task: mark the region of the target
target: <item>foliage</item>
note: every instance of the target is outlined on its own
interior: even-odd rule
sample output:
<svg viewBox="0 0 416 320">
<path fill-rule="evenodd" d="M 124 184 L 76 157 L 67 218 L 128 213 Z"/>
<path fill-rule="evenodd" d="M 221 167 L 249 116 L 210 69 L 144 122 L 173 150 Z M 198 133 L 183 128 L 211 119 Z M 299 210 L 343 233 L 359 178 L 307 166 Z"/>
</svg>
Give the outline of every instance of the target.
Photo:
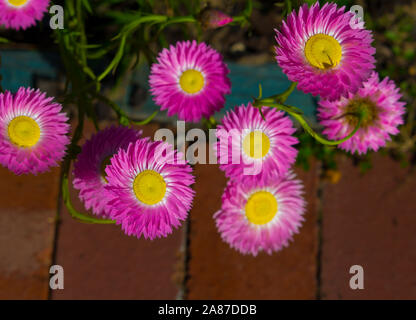
<svg viewBox="0 0 416 320">
<path fill-rule="evenodd" d="M 67 206 L 73 209 L 69 200 L 67 184 L 71 163 L 80 151 L 79 141 L 82 135 L 85 118 L 91 119 L 98 131 L 99 125 L 94 105 L 101 101 L 114 111 L 121 125 L 137 124 L 142 125 L 150 122 L 157 113 L 142 121 L 136 121 L 128 116 L 103 89 L 105 84 L 118 89 L 124 76 L 142 62 L 152 63 L 160 49 L 167 46 L 174 38 L 201 39 L 204 31 L 200 18 L 205 6 L 201 0 L 168 0 L 164 1 L 146 0 L 129 1 L 115 0 L 96 1 L 86 0 L 66 0 L 64 4 L 65 20 L 65 30 L 55 30 L 53 35 L 60 52 L 66 72 L 65 94 L 61 102 L 77 105 L 77 126 L 74 132 L 68 154 L 63 164 L 62 179 L 63 183 L 62 192 Z M 416 154 L 415 112 L 416 108 L 416 39 L 415 35 L 416 3 L 404 7 L 396 6 L 394 12 L 388 12 L 378 16 L 369 14 L 365 9 L 367 27 L 375 31 L 378 63 L 381 77 L 388 76 L 400 84 L 408 104 L 408 118 L 399 135 L 388 145 L 388 149 L 403 163 L 407 163 L 409 152 Z M 296 108 L 284 104 L 294 87 L 285 92 L 272 97 L 255 99 L 253 106 L 267 105 L 287 112 L 300 122 L 305 131 L 297 133 L 300 143 L 297 164 L 308 170 L 311 156 L 322 161 L 324 169 L 335 170 L 337 150 L 334 146 L 343 141 L 328 141 L 315 132 Z M 249 25 L 254 1 L 246 0 L 244 4 L 245 9 L 233 18 L 233 24 L 242 26 Z M 275 3 L 282 8 L 283 17 L 304 3 L 312 4 L 316 1 L 283 0 Z M 352 156 L 363 172 L 371 168 L 370 156 L 360 157 Z M 82 217 L 75 210 L 70 210 L 74 217 L 86 222 L 98 222 L 89 217 Z M 332 1 L 347 7 L 353 5 L 352 1 L 346 0 Z M 210 127 L 216 126 L 212 119 L 203 122 Z M 0 36 L 0 43 L 9 41 Z M 255 1 L 254 6 L 260 6 L 261 2 Z M 98 220 L 102 223 L 108 223 L 108 220 Z M 359 120 L 355 131 L 360 124 Z"/>
</svg>

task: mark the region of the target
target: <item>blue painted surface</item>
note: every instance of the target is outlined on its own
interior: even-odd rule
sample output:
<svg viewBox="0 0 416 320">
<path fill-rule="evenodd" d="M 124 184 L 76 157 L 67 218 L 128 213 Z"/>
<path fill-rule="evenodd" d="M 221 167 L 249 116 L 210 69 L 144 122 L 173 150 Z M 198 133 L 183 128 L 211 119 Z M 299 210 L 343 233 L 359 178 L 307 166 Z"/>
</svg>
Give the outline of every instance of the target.
<svg viewBox="0 0 416 320">
<path fill-rule="evenodd" d="M 236 106 L 252 101 L 252 97 L 258 97 L 259 84 L 262 84 L 263 93 L 263 97 L 269 96 L 284 91 L 289 87 L 291 83 L 276 63 L 270 63 L 259 65 L 243 65 L 232 62 L 227 62 L 230 72 L 229 76 L 232 84 L 232 93 L 226 97 L 226 101 L 225 108 L 215 115 L 218 121 L 226 112 Z M 298 107 L 304 111 L 307 117 L 314 122 L 315 114 L 315 109 L 316 105 L 315 100 L 311 95 L 295 90 L 288 99 L 287 103 Z M 149 70 L 149 66 L 141 66 L 138 71 L 133 74 L 133 80 L 143 86 L 148 90 L 149 89 L 147 81 Z M 147 99 L 140 113 L 144 115 L 150 114 L 158 108 L 151 99 Z M 128 95 L 131 93 L 129 90 Z"/>
<path fill-rule="evenodd" d="M 53 53 L 24 50 L 0 50 L 1 62 L 0 73 L 3 78 L 2 84 L 3 88 L 11 91 L 15 91 L 22 86 L 29 86 L 34 87 L 36 76 L 47 77 L 47 78 L 56 79 L 57 77 L 59 66 L 59 56 Z"/>
<path fill-rule="evenodd" d="M 284 91 L 290 84 L 290 82 L 275 62 L 256 66 L 242 65 L 231 62 L 227 63 L 230 70 L 229 76 L 232 83 L 232 93 L 226 97 L 226 107 L 214 116 L 219 120 L 225 112 L 237 105 L 244 104 L 252 100 L 252 97 L 258 95 L 258 84 L 262 85 L 264 97 Z M 3 77 L 2 88 L 15 91 L 21 86 L 27 86 L 36 87 L 36 77 L 46 77 L 52 79 L 57 79 L 60 67 L 60 60 L 58 55 L 54 53 L 25 50 L 2 50 L 0 53 L 2 60 L 2 65 L 0 69 L 0 73 Z M 289 98 L 287 103 L 298 107 L 304 111 L 306 116 L 314 122 L 315 108 L 316 104 L 314 98 L 310 95 L 305 94 L 299 91 L 295 90 Z M 132 92 L 133 87 L 130 85 L 127 89 L 126 95 L 120 102 L 121 106 L 132 116 L 143 118 L 159 108 L 153 102 L 149 94 L 143 106 L 139 109 L 135 109 L 128 105 L 129 98 Z M 141 66 L 132 75 L 131 83 L 135 83 L 148 90 L 148 83 L 147 83 L 149 68 L 148 66 Z M 163 119 L 166 113 L 162 113 Z"/>
</svg>

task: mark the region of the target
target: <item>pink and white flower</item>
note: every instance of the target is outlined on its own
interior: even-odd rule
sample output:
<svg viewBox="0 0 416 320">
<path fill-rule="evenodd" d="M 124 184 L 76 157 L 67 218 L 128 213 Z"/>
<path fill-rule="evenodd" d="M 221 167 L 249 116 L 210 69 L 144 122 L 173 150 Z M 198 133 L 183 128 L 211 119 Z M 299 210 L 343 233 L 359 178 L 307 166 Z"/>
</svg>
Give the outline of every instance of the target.
<svg viewBox="0 0 416 320">
<path fill-rule="evenodd" d="M 399 133 L 398 126 L 404 123 L 405 103 L 400 101 L 401 95 L 394 82 L 385 77 L 380 83 L 378 74 L 374 71 L 370 78 L 364 83 L 363 87 L 355 94 L 350 93 L 347 98 L 342 98 L 336 101 L 321 100 L 319 103 L 318 114 L 319 123 L 324 126 L 323 133 L 327 135 L 330 139 L 337 140 L 345 137 L 354 130 L 358 123 L 358 115 L 361 113 L 363 117 L 360 127 L 356 133 L 348 140 L 338 145 L 338 147 L 352 153 L 356 152 L 363 154 L 370 150 L 377 151 L 380 147 L 384 147 L 387 141 L 391 141 L 391 136 Z"/>
<path fill-rule="evenodd" d="M 45 94 L 38 90 L 21 87 L 15 95 L 7 91 L 4 93 L 0 93 L 0 163 L 17 175 L 30 173 L 35 174 L 47 171 L 50 167 L 58 166 L 58 162 L 62 160 L 66 152 L 66 148 L 70 141 L 68 134 L 70 128 L 66 114 L 61 112 L 62 106 L 58 103 L 54 102 L 52 97 L 47 98 Z"/>
<path fill-rule="evenodd" d="M 283 23 L 281 30 L 276 30 L 276 40 L 278 44 L 276 48 L 276 58 L 279 65 L 291 81 L 298 83 L 297 88 L 307 93 L 318 95 L 323 99 L 335 100 L 350 93 L 355 93 L 369 77 L 375 66 L 374 56 L 375 50 L 371 45 L 372 39 L 371 31 L 364 29 L 364 22 L 357 22 L 353 12 L 345 11 L 345 7 L 338 8 L 336 4 L 326 3 L 320 8 L 318 1 L 309 8 L 307 4 L 303 5 L 297 14 L 294 10 Z"/>
<path fill-rule="evenodd" d="M 122 228 L 127 235 L 133 235 L 139 238 L 143 235 L 147 239 L 153 239 L 166 236 L 172 232 L 173 228 L 177 228 L 181 225 L 181 221 L 185 220 L 192 205 L 194 193 L 190 186 L 194 181 L 194 177 L 191 173 L 193 169 L 187 164 L 177 164 L 182 157 L 181 153 L 177 153 L 170 144 L 160 141 L 152 142 L 145 138 L 130 144 L 126 150 L 122 149 L 112 157 L 111 164 L 105 168 L 108 183 L 105 187 L 109 195 L 108 205 L 112 206 L 110 218 L 121 224 Z M 166 151 L 165 156 L 172 161 L 162 161 L 159 153 L 161 149 Z"/>
<path fill-rule="evenodd" d="M 37 21 L 40 21 L 47 10 L 49 5 L 50 0 L 0 0 L 0 25 L 17 30 L 21 29 L 25 29 L 35 25 Z"/>
<path fill-rule="evenodd" d="M 295 175 L 290 172 L 284 177 L 265 179 L 259 179 L 247 176 L 240 181 L 229 181 L 222 197 L 222 208 L 213 215 L 222 238 L 226 242 L 233 248 L 244 254 L 251 254 L 255 256 L 263 250 L 269 254 L 280 250 L 288 245 L 294 234 L 298 232 L 303 220 L 303 215 L 305 211 L 305 202 L 302 196 L 303 190 L 302 182 L 295 179 Z"/>
<path fill-rule="evenodd" d="M 291 166 L 295 161 L 297 154 L 297 150 L 292 146 L 299 142 L 292 134 L 296 131 L 290 118 L 284 115 L 283 111 L 277 111 L 268 107 L 263 107 L 262 110 L 265 120 L 261 116 L 260 111 L 249 103 L 246 105 L 242 105 L 227 113 L 222 120 L 222 124 L 218 125 L 216 133 L 219 140 L 217 144 L 217 155 L 221 170 L 225 172 L 226 176 L 232 179 L 240 179 L 245 175 L 252 175 L 258 178 L 281 175 L 285 175 Z"/>
<path fill-rule="evenodd" d="M 161 110 L 168 110 L 168 116 L 177 115 L 180 120 L 198 122 L 203 117 L 208 118 L 224 107 L 225 95 L 230 93 L 231 84 L 227 76 L 229 71 L 220 54 L 216 51 L 204 43 L 199 44 L 195 41 L 184 41 L 176 44 L 168 49 L 164 49 L 159 55 L 156 63 L 152 65 L 149 81 L 155 103 L 161 106 Z"/>
<path fill-rule="evenodd" d="M 77 160 L 74 165 L 74 175 L 73 184 L 75 189 L 79 190 L 79 197 L 83 202 L 87 210 L 92 209 L 93 214 L 103 217 L 108 217 L 112 206 L 108 205 L 109 194 L 105 187 L 107 183 L 107 178 L 105 174 L 105 167 L 110 164 L 111 157 L 121 149 L 125 149 L 129 144 L 139 139 L 141 132 L 133 129 L 122 126 L 118 127 L 112 126 L 93 135 L 82 147 L 81 153 L 77 156 Z"/>
</svg>

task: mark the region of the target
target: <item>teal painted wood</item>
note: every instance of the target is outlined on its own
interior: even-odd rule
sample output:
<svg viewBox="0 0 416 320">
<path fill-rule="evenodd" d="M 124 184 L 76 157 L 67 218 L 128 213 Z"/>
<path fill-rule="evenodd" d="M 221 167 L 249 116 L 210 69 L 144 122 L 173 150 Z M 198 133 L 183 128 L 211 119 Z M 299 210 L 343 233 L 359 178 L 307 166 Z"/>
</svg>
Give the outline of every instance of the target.
<svg viewBox="0 0 416 320">
<path fill-rule="evenodd" d="M 57 79 L 59 67 L 59 56 L 53 53 L 28 50 L 0 50 L 1 61 L 0 72 L 3 78 L 2 83 L 3 88 L 15 92 L 20 86 L 25 86 L 36 87 L 36 77 L 42 77 L 54 79 Z"/>
<path fill-rule="evenodd" d="M 290 81 L 286 77 L 276 63 L 268 63 L 260 65 L 243 65 L 232 62 L 227 62 L 230 72 L 229 76 L 232 83 L 232 93 L 226 97 L 226 104 L 224 109 L 214 116 L 218 121 L 226 111 L 237 105 L 245 104 L 258 95 L 258 84 L 262 85 L 264 97 L 284 91 L 290 85 Z M 0 54 L 2 58 L 2 65 L 0 69 L 0 73 L 3 77 L 2 88 L 15 91 L 21 86 L 29 86 L 36 87 L 36 78 L 43 77 L 57 80 L 60 67 L 60 59 L 56 53 L 25 50 L 1 50 Z M 129 86 L 123 99 L 119 102 L 123 109 L 131 116 L 137 118 L 145 118 L 159 108 L 153 102 L 149 93 L 148 80 L 149 66 L 142 65 L 133 73 Z M 286 103 L 296 106 L 304 111 L 306 116 L 314 123 L 316 102 L 312 96 L 295 90 Z M 145 102 L 138 106 L 130 105 L 131 98 L 136 88 L 142 88 L 146 93 Z M 167 121 L 166 112 L 161 112 L 156 119 Z"/>
<path fill-rule="evenodd" d="M 229 76 L 232 84 L 232 93 L 226 97 L 226 107 L 214 116 L 218 120 L 229 110 L 238 105 L 245 104 L 250 101 L 252 101 L 252 97 L 258 97 L 259 85 L 262 84 L 263 93 L 263 97 L 269 96 L 284 91 L 289 87 L 291 83 L 276 63 L 268 63 L 260 65 L 244 65 L 231 62 L 227 62 L 230 72 Z M 288 104 L 296 106 L 303 110 L 307 118 L 314 123 L 315 117 L 316 101 L 311 95 L 295 90 L 287 101 Z M 128 105 L 127 101 L 123 101 L 123 105 L 126 106 L 130 115 L 142 118 L 158 109 L 153 102 L 150 96 L 143 105 L 138 110 Z M 148 92 L 149 89 L 147 80 L 149 72 L 149 67 L 142 65 L 137 71 L 133 73 L 132 82 L 143 88 Z M 130 90 L 126 96 L 130 96 Z M 131 90 L 132 86 L 128 88 Z"/>
</svg>

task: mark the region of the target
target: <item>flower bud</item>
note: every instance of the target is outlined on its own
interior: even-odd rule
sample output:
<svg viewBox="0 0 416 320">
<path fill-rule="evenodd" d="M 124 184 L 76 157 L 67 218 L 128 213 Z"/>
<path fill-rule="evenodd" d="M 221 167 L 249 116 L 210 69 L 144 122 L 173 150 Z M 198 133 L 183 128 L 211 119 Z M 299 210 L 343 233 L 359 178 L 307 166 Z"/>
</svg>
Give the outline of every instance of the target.
<svg viewBox="0 0 416 320">
<path fill-rule="evenodd" d="M 217 9 L 206 9 L 201 13 L 200 20 L 201 24 L 204 29 L 215 29 L 226 25 L 232 22 L 234 20 L 230 16 Z"/>
</svg>

